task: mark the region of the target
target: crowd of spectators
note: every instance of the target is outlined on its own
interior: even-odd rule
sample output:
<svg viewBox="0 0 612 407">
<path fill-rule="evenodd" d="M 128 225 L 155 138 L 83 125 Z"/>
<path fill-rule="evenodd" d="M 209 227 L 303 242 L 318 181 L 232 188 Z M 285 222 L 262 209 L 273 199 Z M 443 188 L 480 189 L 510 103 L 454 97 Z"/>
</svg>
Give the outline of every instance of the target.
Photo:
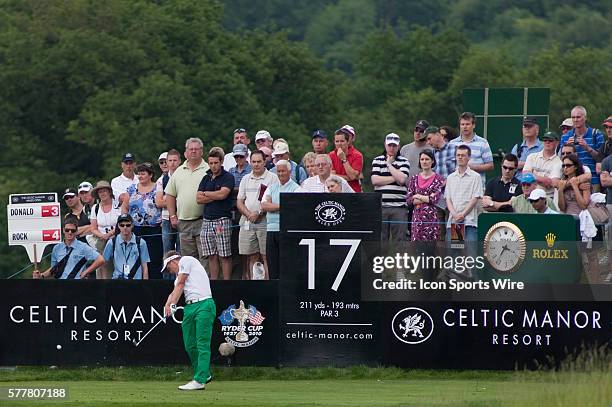
<svg viewBox="0 0 612 407">
<path fill-rule="evenodd" d="M 265 130 L 257 131 L 253 150 L 247 129 L 238 128 L 233 131 L 233 149 L 226 153 L 218 146 L 206 150 L 200 138 L 186 140 L 183 164 L 180 151 L 172 149 L 159 155 L 157 169 L 149 162 L 137 163 L 136 156 L 129 151 L 121 158 L 121 173 L 111 181 L 83 182 L 76 188 L 66 188 L 62 197 L 66 204 L 65 241 L 54 249 L 51 269 L 34 277 L 82 278 L 86 276 L 101 279 L 152 279 L 173 278 L 161 273 L 162 255 L 171 249 L 198 258 L 213 279 L 252 278 L 254 269 L 264 270 L 264 278 L 279 278 L 279 230 L 280 193 L 363 193 L 364 156 L 356 147 L 356 130 L 346 124 L 333 133 L 333 148 L 325 130 L 312 132 L 312 149 L 300 160 L 292 157 L 289 143 Z M 522 137 L 502 159 L 499 176 L 486 180 L 486 174 L 495 168 L 489 142 L 475 133 L 476 115 L 466 111 L 459 116 L 457 137 L 450 126 L 433 127 L 424 119 L 415 122 L 412 141 L 402 146 L 399 134 L 390 133 L 382 138 L 382 153 L 371 160 L 371 182 L 374 192 L 381 194 L 383 224 L 381 238 L 382 242 L 430 242 L 459 239 L 473 243 L 477 238 L 478 215 L 482 212 L 511 212 L 553 215 L 560 213 L 573 215 L 579 220 L 582 240 L 602 240 L 612 205 L 612 115 L 603 122 L 606 135 L 587 124 L 587 112 L 583 106 L 575 106 L 559 127 L 561 136 L 554 131 L 541 131 L 535 117 L 523 117 Z M 65 271 L 70 266 L 81 269 Z"/>
</svg>

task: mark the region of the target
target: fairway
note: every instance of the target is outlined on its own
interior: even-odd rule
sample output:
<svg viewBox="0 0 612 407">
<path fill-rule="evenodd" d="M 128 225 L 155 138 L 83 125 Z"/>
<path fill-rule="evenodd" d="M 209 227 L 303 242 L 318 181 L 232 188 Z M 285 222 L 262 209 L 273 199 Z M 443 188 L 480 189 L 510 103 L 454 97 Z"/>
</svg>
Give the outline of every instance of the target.
<svg viewBox="0 0 612 407">
<path fill-rule="evenodd" d="M 20 369 L 0 374 L 0 387 L 68 387 L 69 396 L 67 400 L 55 401 L 2 401 L 2 405 L 13 406 L 51 404 L 66 406 L 140 406 L 149 405 L 181 406 L 192 405 L 221 406 L 445 406 L 579 406 L 608 407 L 612 402 L 612 378 L 608 372 L 585 373 L 571 372 L 564 373 L 540 372 L 401 371 L 397 369 L 374 369 L 362 368 L 358 371 L 347 369 L 329 369 L 312 371 L 314 380 L 294 379 L 297 369 L 287 369 L 284 380 L 273 379 L 261 380 L 271 374 L 283 376 L 283 370 L 257 369 L 256 380 L 215 380 L 202 391 L 186 392 L 177 390 L 177 386 L 185 382 L 185 373 L 164 368 L 161 372 L 157 368 L 145 369 L 89 369 L 88 373 L 73 369 L 59 369 L 52 371 L 42 368 L 40 372 L 43 380 L 32 381 L 33 368 L 27 368 L 26 374 Z M 230 369 L 219 372 L 221 377 L 231 376 Z M 51 373 L 57 373 L 57 380 L 48 380 Z M 346 376 L 356 375 L 367 378 L 350 379 Z M 160 380 L 149 380 L 150 375 L 156 375 Z M 105 381 L 89 379 L 98 376 Z M 309 371 L 305 368 L 302 373 L 307 375 Z M 132 382 L 125 377 L 134 376 Z"/>
</svg>

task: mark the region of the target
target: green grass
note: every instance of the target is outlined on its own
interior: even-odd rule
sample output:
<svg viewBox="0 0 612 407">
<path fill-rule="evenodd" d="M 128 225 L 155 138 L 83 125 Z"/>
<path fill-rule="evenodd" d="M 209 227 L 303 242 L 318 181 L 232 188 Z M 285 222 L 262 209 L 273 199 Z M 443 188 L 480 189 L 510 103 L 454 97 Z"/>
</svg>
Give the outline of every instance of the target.
<svg viewBox="0 0 612 407">
<path fill-rule="evenodd" d="M 215 379 L 205 391 L 181 392 L 175 388 L 190 379 L 190 370 L 177 366 L 148 368 L 44 368 L 22 367 L 0 371 L 0 387 L 50 387 L 67 386 L 70 398 L 66 401 L 15 401 L 0 403 L 11 406 L 53 404 L 64 406 L 142 406 L 146 405 L 187 406 L 193 405 L 220 406 L 467 406 L 473 407 L 556 406 L 606 407 L 612 405 L 612 371 L 606 368 L 588 372 L 568 369 L 563 371 L 514 372 L 405 370 L 394 368 L 371 368 L 360 366 L 342 369 L 332 368 L 301 369 L 245 368 L 214 368 Z"/>
<path fill-rule="evenodd" d="M 3 406 L 54 404 L 65 406 L 159 406 L 269 406 L 401 406 L 522 407 L 527 406 L 550 407 L 612 407 L 612 356 L 604 345 L 597 348 L 579 350 L 560 363 L 549 362 L 553 368 L 543 367 L 536 371 L 479 371 L 415 370 L 359 366 L 344 368 L 307 368 L 213 367 L 214 381 L 208 385 L 205 391 L 191 392 L 178 391 L 177 386 L 190 380 L 192 372 L 184 366 L 144 367 L 19 367 L 12 369 L 0 369 L 0 387 L 67 387 L 69 391 L 68 401 L 4 401 Z"/>
</svg>

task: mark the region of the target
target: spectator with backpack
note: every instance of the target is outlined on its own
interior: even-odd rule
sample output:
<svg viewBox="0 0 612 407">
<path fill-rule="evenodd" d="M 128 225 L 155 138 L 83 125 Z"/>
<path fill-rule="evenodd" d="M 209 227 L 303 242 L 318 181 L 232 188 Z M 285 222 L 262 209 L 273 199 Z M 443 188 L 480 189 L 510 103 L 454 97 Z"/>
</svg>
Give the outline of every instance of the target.
<svg viewBox="0 0 612 407">
<path fill-rule="evenodd" d="M 294 161 L 290 160 L 290 154 L 288 144 L 283 142 L 279 142 L 275 144 L 274 150 L 272 154 L 276 163 L 277 162 L 283 160 L 290 162 L 291 167 L 290 172 L 290 177 L 293 181 L 299 185 L 301 185 L 308 176 L 304 167 Z M 276 174 L 277 170 L 276 166 L 269 171 Z"/>
<path fill-rule="evenodd" d="M 78 228 L 78 219 L 73 216 L 68 216 L 64 222 L 64 241 L 54 246 L 51 257 L 51 267 L 43 272 L 34 269 L 33 276 L 34 279 L 42 279 L 50 277 L 57 279 L 83 279 L 95 270 L 104 264 L 104 260 L 102 256 L 86 244 L 76 239 L 76 235 Z M 87 265 L 88 261 L 91 264 Z"/>
<path fill-rule="evenodd" d="M 148 264 L 150 260 L 146 242 L 142 239 L 134 234 L 132 229 L 134 225 L 132 217 L 128 214 L 121 214 L 117 220 L 117 228 L 120 232 L 107 242 L 104 252 L 104 258 L 107 262 L 113 259 L 114 267 L 112 278 L 129 280 L 136 279 L 148 279 Z"/>
<path fill-rule="evenodd" d="M 522 127 L 523 142 L 520 144 L 515 144 L 510 153 L 517 156 L 519 160 L 518 165 L 518 175 L 522 170 L 529 155 L 535 153 L 542 151 L 544 146 L 543 142 L 538 138 L 539 132 L 539 125 L 534 117 L 524 117 Z"/>
</svg>

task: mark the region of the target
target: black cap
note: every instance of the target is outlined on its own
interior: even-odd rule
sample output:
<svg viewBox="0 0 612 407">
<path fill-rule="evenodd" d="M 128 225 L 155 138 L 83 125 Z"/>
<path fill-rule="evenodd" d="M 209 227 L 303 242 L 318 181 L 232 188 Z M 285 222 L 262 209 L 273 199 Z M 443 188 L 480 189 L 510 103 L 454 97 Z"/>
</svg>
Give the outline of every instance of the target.
<svg viewBox="0 0 612 407">
<path fill-rule="evenodd" d="M 63 199 L 68 196 L 73 197 L 71 196 L 76 196 L 78 193 L 76 189 L 74 188 L 66 188 L 64 191 L 62 198 Z"/>
<path fill-rule="evenodd" d="M 525 116 L 523 119 L 523 125 L 536 125 L 538 124 L 536 118 L 534 117 L 529 116 Z"/>
<path fill-rule="evenodd" d="M 133 223 L 133 219 L 130 214 L 121 214 L 117 219 L 117 224 L 123 221 L 127 221 L 131 223 Z"/>
<path fill-rule="evenodd" d="M 320 129 L 315 131 L 312 134 L 312 138 L 320 138 L 327 139 L 327 135 L 325 131 Z"/>
<path fill-rule="evenodd" d="M 135 157 L 134 156 L 131 152 L 128 152 L 123 155 L 122 162 L 135 161 Z"/>
<path fill-rule="evenodd" d="M 416 122 L 415 127 L 416 128 L 420 129 L 424 131 L 429 127 L 429 123 L 425 120 L 420 120 Z"/>
<path fill-rule="evenodd" d="M 559 137 L 555 132 L 549 131 L 542 136 L 542 140 L 559 140 Z"/>
</svg>

